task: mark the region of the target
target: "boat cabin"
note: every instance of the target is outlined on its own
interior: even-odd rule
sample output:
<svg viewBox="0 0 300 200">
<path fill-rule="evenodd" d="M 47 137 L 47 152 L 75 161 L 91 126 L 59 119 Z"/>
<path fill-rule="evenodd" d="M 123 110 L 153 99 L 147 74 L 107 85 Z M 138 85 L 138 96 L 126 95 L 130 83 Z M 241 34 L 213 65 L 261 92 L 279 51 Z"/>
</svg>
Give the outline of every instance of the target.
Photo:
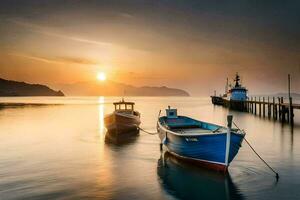
<svg viewBox="0 0 300 200">
<path fill-rule="evenodd" d="M 169 105 L 167 110 L 166 108 L 166 114 L 167 118 L 172 119 L 178 118 L 177 113 L 177 109 L 171 109 Z"/>
<path fill-rule="evenodd" d="M 248 97 L 247 96 L 247 90 L 245 88 L 241 87 L 239 88 L 233 88 L 230 90 L 231 94 L 230 100 L 239 101 L 246 101 Z"/>
<path fill-rule="evenodd" d="M 237 72 L 236 76 L 235 80 L 234 78 L 235 83 L 234 87 L 231 88 L 229 92 L 230 94 L 230 100 L 237 101 L 246 101 L 248 99 L 247 94 L 247 89 L 240 84 L 240 77 Z"/>
<path fill-rule="evenodd" d="M 134 104 L 136 103 L 132 102 L 125 102 L 123 98 L 122 101 L 116 102 L 113 103 L 115 108 L 115 111 L 122 112 L 130 113 L 134 113 Z"/>
</svg>

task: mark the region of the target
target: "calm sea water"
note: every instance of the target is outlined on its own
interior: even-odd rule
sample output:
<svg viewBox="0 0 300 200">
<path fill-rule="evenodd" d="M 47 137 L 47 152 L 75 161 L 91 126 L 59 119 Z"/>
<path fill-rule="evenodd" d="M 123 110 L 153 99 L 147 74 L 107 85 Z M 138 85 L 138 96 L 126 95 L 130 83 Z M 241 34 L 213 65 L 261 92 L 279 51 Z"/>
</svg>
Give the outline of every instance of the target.
<svg viewBox="0 0 300 200">
<path fill-rule="evenodd" d="M 40 98 L 0 98 L 1 102 L 45 103 L 50 105 L 40 106 L 25 106 L 0 109 L 0 199 L 79 199 L 84 198 L 97 199 L 260 199 L 264 200 L 285 199 L 300 199 L 300 113 L 296 111 L 296 124 L 293 129 L 290 126 L 244 113 L 229 111 L 221 107 L 211 105 L 209 98 L 176 98 L 172 97 L 158 98 L 147 97 L 125 98 L 136 102 L 136 109 L 142 113 L 142 128 L 154 132 L 159 109 L 163 109 L 170 105 L 177 108 L 180 114 L 223 125 L 226 125 L 226 115 L 230 113 L 234 115 L 234 121 L 246 131 L 248 140 L 273 168 L 279 172 L 280 178 L 278 183 L 270 171 L 253 153 L 245 142 L 230 167 L 228 177 L 181 162 L 172 157 L 161 158 L 158 137 L 141 132 L 138 136 L 122 143 L 109 143 L 104 141 L 106 132 L 103 121 L 104 115 L 113 111 L 112 103 L 120 98 L 100 97 L 82 98 L 78 97 L 54 98 L 38 97 Z"/>
</svg>

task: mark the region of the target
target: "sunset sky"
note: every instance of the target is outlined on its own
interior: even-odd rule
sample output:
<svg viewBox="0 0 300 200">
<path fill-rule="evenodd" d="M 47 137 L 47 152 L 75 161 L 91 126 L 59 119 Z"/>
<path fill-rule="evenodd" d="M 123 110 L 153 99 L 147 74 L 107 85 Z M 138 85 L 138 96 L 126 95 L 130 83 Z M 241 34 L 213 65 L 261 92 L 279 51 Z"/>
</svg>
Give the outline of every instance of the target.
<svg viewBox="0 0 300 200">
<path fill-rule="evenodd" d="M 0 77 L 15 80 L 53 85 L 86 81 L 96 81 L 98 72 L 105 72 L 109 80 L 140 86 L 146 85 L 157 86 L 163 85 L 185 89 L 193 95 L 203 95 L 212 94 L 215 89 L 222 92 L 226 77 L 233 78 L 234 72 L 239 72 L 250 93 L 267 93 L 280 92 L 286 90 L 286 81 L 288 72 L 292 74 L 293 91 L 300 92 L 300 1 L 259 1 L 255 0 L 223 1 L 214 0 L 202 1 L 174 0 L 116 0 L 66 0 L 62 1 L 56 0 L 0 0 Z"/>
</svg>

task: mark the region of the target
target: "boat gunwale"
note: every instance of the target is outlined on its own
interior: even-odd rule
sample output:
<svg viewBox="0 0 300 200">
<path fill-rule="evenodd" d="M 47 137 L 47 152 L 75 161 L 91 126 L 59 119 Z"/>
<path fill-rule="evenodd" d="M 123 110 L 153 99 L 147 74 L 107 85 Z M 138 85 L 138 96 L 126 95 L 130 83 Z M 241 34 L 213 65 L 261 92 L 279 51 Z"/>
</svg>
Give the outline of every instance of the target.
<svg viewBox="0 0 300 200">
<path fill-rule="evenodd" d="M 137 115 L 126 113 L 119 112 L 117 111 L 112 112 L 114 113 L 110 113 L 104 116 L 104 118 L 106 118 L 113 115 L 117 115 L 119 116 L 126 117 L 134 119 L 140 119 L 140 113 L 137 111 L 133 111 L 135 112 L 139 115 Z"/>
<path fill-rule="evenodd" d="M 140 118 L 140 113 L 138 111 L 134 111 L 137 115 L 130 113 L 115 111 L 111 114 L 115 114 L 120 116 L 129 117 L 133 118 L 133 117 L 141 119 Z"/>
<path fill-rule="evenodd" d="M 166 132 L 168 132 L 174 135 L 184 137 L 189 136 L 187 137 L 198 136 L 206 136 L 210 135 L 210 136 L 223 134 L 227 134 L 226 130 L 225 132 L 223 132 L 215 133 L 211 131 L 212 132 L 202 133 L 191 133 L 193 134 L 187 133 L 178 133 L 166 128 L 167 127 L 163 126 L 159 119 L 167 116 L 161 116 L 163 117 L 159 117 L 157 124 L 158 124 L 159 128 Z M 201 123 L 205 123 L 207 124 L 216 126 L 221 128 L 225 128 L 227 130 L 228 128 L 224 126 L 220 126 L 212 123 L 203 122 L 203 121 L 196 120 L 192 118 L 184 116 L 177 116 L 179 117 L 183 117 L 188 118 Z M 238 135 L 245 136 L 245 133 L 241 131 L 238 130 L 236 131 L 232 129 L 231 132 L 232 133 Z"/>
</svg>

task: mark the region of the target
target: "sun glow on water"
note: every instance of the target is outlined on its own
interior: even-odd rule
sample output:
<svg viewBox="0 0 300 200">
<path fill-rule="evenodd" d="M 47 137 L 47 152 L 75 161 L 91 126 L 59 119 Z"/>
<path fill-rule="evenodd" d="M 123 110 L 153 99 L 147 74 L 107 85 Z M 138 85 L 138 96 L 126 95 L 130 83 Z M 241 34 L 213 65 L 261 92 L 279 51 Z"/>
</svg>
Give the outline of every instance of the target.
<svg viewBox="0 0 300 200">
<path fill-rule="evenodd" d="M 103 136 L 104 134 L 104 104 L 105 100 L 103 96 L 101 96 L 98 98 L 99 110 L 99 126 L 100 136 Z"/>
</svg>

